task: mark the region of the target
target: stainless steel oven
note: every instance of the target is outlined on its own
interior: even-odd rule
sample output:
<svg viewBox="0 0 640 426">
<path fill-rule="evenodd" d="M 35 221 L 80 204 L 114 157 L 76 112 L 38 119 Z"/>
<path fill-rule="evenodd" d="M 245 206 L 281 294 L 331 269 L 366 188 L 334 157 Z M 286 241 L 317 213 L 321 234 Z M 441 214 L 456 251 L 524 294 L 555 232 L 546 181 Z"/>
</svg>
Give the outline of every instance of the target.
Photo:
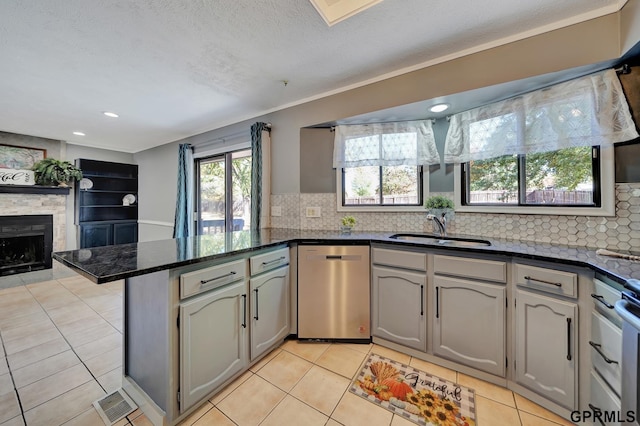
<svg viewBox="0 0 640 426">
<path fill-rule="evenodd" d="M 615 310 L 623 318 L 622 339 L 623 339 L 622 372 L 621 406 L 622 415 L 629 419 L 634 421 L 631 424 L 640 426 L 640 393 L 638 387 L 640 376 L 640 371 L 638 367 L 640 356 L 640 281 L 636 280 L 628 280 L 622 293 L 622 299 L 615 303 Z"/>
</svg>

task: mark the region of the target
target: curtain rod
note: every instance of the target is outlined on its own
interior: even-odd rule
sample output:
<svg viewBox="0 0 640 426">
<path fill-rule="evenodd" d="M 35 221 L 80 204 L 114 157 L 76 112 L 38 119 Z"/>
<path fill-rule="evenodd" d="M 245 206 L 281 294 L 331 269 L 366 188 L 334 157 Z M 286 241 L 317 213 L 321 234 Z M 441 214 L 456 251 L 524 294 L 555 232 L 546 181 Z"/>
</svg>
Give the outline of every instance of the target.
<svg viewBox="0 0 640 426">
<path fill-rule="evenodd" d="M 425 121 L 431 121 L 433 125 L 437 122 L 435 118 L 427 118 L 425 119 L 402 120 L 394 121 L 371 122 L 365 123 L 356 123 L 344 124 L 341 126 L 358 126 L 379 125 L 410 122 Z M 330 126 L 330 132 L 334 132 L 336 127 L 341 125 L 335 126 Z"/>
<path fill-rule="evenodd" d="M 246 130 L 248 131 L 244 131 L 226 135 L 226 136 L 216 138 L 204 141 L 196 144 L 192 144 L 193 148 L 197 148 L 197 149 L 205 147 L 212 145 L 215 145 L 220 143 L 224 145 L 227 140 L 231 140 L 236 139 L 244 135 L 246 135 L 250 141 L 250 131 Z"/>
<path fill-rule="evenodd" d="M 250 128 L 245 130 L 244 130 L 233 133 L 220 137 L 219 137 L 202 142 L 195 144 L 191 144 L 195 148 L 200 148 L 204 146 L 214 145 L 220 142 L 223 144 L 228 140 L 233 140 L 245 135 L 248 136 L 249 142 L 251 138 L 251 132 Z M 272 124 L 270 123 L 265 123 L 270 130 L 272 128 Z"/>
<path fill-rule="evenodd" d="M 631 73 L 631 67 L 627 64 L 626 63 L 615 69 L 613 70 L 618 74 L 627 74 Z"/>
</svg>

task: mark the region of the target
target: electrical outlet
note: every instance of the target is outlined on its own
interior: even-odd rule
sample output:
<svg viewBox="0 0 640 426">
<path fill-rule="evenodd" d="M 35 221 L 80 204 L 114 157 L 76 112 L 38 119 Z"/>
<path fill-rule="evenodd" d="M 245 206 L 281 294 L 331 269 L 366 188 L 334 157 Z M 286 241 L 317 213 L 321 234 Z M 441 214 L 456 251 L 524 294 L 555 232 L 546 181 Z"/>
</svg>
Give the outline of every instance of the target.
<svg viewBox="0 0 640 426">
<path fill-rule="evenodd" d="M 309 218 L 317 217 L 321 217 L 321 207 L 307 207 L 306 210 L 306 217 L 311 217 Z"/>
<path fill-rule="evenodd" d="M 271 216 L 275 217 L 279 217 L 282 216 L 282 206 L 271 206 Z"/>
</svg>

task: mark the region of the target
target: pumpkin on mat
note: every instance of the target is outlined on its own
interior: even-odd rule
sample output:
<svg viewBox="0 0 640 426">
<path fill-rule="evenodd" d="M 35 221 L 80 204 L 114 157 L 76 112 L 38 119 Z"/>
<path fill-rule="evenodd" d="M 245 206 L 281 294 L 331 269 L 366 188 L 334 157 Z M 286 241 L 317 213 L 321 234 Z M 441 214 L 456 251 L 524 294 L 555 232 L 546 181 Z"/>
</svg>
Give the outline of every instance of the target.
<svg viewBox="0 0 640 426">
<path fill-rule="evenodd" d="M 388 378 L 383 381 L 382 384 L 388 387 L 389 391 L 391 391 L 394 396 L 402 401 L 406 401 L 406 395 L 413 392 L 413 388 L 404 382 L 402 378 L 392 377 L 393 378 Z"/>
</svg>

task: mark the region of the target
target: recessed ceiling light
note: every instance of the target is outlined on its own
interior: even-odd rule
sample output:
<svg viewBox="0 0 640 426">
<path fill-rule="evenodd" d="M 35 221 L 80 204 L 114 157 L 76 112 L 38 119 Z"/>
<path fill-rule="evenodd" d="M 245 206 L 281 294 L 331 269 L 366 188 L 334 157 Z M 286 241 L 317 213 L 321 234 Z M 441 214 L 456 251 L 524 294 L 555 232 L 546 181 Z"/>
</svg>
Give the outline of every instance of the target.
<svg viewBox="0 0 640 426">
<path fill-rule="evenodd" d="M 74 131 L 73 134 L 79 136 L 85 136 L 85 133 L 78 131 Z"/>
<path fill-rule="evenodd" d="M 119 116 L 119 115 L 113 112 L 105 111 L 102 113 L 106 116 L 113 118 L 118 118 Z"/>
<path fill-rule="evenodd" d="M 450 105 L 442 103 L 444 104 L 437 104 L 431 107 L 430 106 L 430 111 L 435 113 L 442 112 L 448 109 Z"/>
</svg>

